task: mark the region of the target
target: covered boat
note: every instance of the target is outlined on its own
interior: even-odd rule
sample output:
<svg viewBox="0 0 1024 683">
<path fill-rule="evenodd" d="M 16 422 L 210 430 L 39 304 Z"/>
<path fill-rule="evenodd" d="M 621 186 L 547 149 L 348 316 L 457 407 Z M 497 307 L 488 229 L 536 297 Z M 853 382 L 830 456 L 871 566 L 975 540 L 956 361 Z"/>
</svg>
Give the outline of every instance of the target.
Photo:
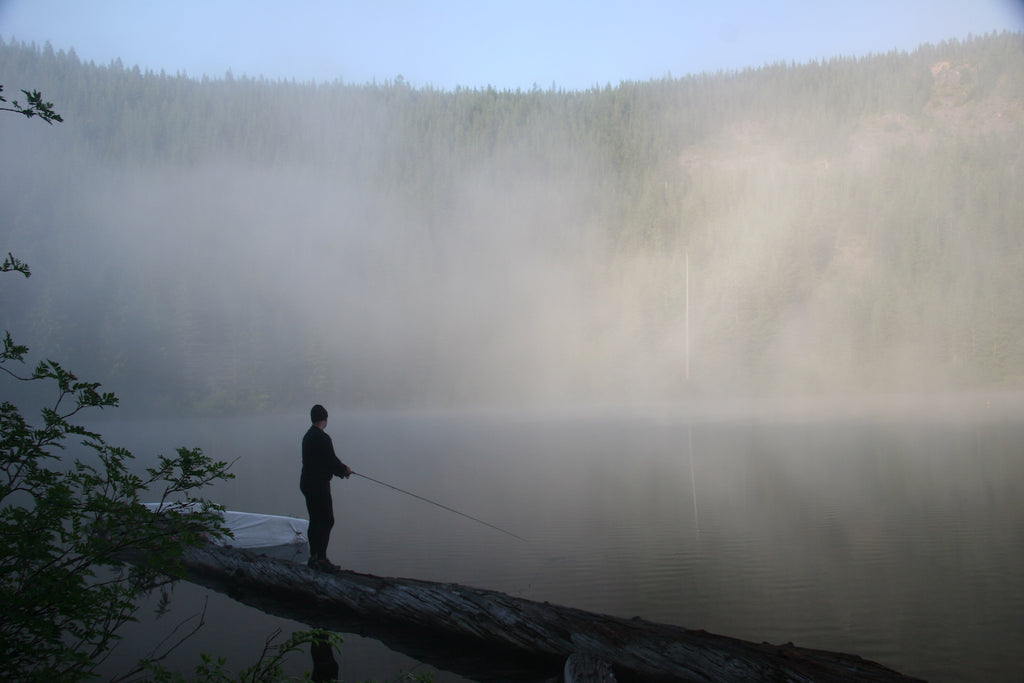
<svg viewBox="0 0 1024 683">
<path fill-rule="evenodd" d="M 232 535 L 215 542 L 223 547 L 246 549 L 260 554 L 303 563 L 308 557 L 308 520 L 291 517 L 234 511 L 224 511 L 221 515 L 225 525 Z M 196 508 L 196 504 L 164 503 L 147 503 L 146 507 L 155 512 L 170 510 L 186 513 Z"/>
</svg>

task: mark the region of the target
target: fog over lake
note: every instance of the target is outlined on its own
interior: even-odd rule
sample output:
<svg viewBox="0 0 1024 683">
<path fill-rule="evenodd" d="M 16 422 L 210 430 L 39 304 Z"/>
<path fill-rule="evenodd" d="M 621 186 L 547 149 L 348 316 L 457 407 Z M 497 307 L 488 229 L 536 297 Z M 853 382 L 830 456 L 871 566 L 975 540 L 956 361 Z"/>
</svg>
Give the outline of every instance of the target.
<svg viewBox="0 0 1024 683">
<path fill-rule="evenodd" d="M 640 405 L 705 397 L 807 397 L 1013 388 L 1024 381 L 1024 338 L 1020 182 L 1024 53 L 1016 36 L 1006 33 L 886 55 L 620 85 L 581 92 L 413 89 L 400 80 L 377 85 L 303 85 L 246 79 L 202 80 L 83 63 L 72 56 L 16 43 L 0 45 L 0 79 L 34 84 L 55 100 L 66 121 L 51 127 L 5 116 L 0 131 L 9 148 L 0 198 L 11 219 L 3 225 L 4 247 L 33 267 L 31 280 L 11 279 L 0 292 L 7 330 L 119 393 L 127 410 L 161 415 L 297 410 L 316 400 L 355 409 Z"/>
</svg>

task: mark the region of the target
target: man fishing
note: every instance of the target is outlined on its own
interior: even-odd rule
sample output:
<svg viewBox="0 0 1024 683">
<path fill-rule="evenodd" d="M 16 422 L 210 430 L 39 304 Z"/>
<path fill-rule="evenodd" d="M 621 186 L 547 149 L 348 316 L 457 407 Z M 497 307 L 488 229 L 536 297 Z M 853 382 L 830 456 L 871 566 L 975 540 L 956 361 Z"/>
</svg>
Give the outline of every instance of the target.
<svg viewBox="0 0 1024 683">
<path fill-rule="evenodd" d="M 302 439 L 302 467 L 300 479 L 300 489 L 305 497 L 309 518 L 308 534 L 310 550 L 309 567 L 326 572 L 338 572 L 341 568 L 328 561 L 326 554 L 331 530 L 334 524 L 333 504 L 330 483 L 333 476 L 348 478 L 353 471 L 337 458 L 331 437 L 324 431 L 328 421 L 328 413 L 322 405 L 317 404 L 312 407 L 310 414 L 312 424 Z"/>
</svg>

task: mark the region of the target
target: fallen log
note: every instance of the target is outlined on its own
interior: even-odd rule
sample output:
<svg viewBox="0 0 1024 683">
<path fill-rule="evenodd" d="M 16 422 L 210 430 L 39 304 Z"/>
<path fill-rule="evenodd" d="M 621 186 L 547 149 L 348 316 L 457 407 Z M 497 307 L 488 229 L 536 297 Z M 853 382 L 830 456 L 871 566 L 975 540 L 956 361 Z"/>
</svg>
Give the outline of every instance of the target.
<svg viewBox="0 0 1024 683">
<path fill-rule="evenodd" d="M 782 645 L 760 644 L 681 627 L 587 612 L 582 610 L 518 598 L 499 592 L 455 584 L 376 576 L 347 571 L 331 574 L 315 571 L 304 565 L 236 549 L 209 545 L 187 550 L 181 560 L 187 578 L 203 585 L 219 585 L 229 594 L 245 593 L 270 596 L 327 616 L 332 613 L 364 622 L 386 624 L 433 633 L 562 660 L 577 652 L 610 663 L 618 680 L 735 681 L 917 681 L 859 656 L 800 647 L 789 643 Z"/>
</svg>

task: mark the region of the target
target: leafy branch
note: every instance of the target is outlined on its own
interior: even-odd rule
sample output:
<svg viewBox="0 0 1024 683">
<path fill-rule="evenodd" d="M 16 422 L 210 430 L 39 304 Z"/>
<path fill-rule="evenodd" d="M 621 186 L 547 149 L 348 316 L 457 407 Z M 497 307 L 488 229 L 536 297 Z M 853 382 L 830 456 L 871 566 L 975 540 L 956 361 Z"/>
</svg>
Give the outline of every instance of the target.
<svg viewBox="0 0 1024 683">
<path fill-rule="evenodd" d="M 0 111 L 7 111 L 21 114 L 29 118 L 38 117 L 47 123 L 51 125 L 55 122 L 63 122 L 63 118 L 53 110 L 53 103 L 44 101 L 39 90 L 21 90 L 26 99 L 26 104 L 22 105 L 16 100 L 10 100 L 10 106 L 0 106 Z M 0 94 L 0 102 L 7 104 L 8 100 Z M 4 86 L 0 85 L 1 94 Z"/>
<path fill-rule="evenodd" d="M 152 659 L 133 674 L 145 671 L 148 679 L 156 683 L 186 683 L 190 681 L 206 683 L 232 683 L 238 681 L 250 683 L 291 680 L 285 676 L 284 663 L 289 655 L 298 652 L 305 646 L 322 650 L 336 651 L 343 641 L 340 635 L 321 629 L 313 629 L 294 632 L 282 642 L 277 642 L 282 632 L 278 629 L 268 637 L 256 663 L 234 674 L 227 670 L 225 658 L 203 654 L 201 663 L 195 667 L 195 678 L 188 678 L 179 673 L 174 672 Z M 310 680 L 308 676 L 302 680 Z"/>
<path fill-rule="evenodd" d="M 27 278 L 31 276 L 31 272 L 29 266 L 15 257 L 9 252 L 7 256 L 0 266 L 0 272 L 20 272 Z M 0 86 L 0 90 L 2 90 L 2 86 Z"/>
<path fill-rule="evenodd" d="M 158 456 L 158 465 L 139 470 L 130 451 L 107 443 L 101 435 L 72 420 L 86 409 L 116 407 L 119 401 L 113 393 L 102 391 L 100 383 L 83 380 L 54 360 L 41 360 L 29 374 L 21 369 L 29 350 L 5 331 L 0 348 L 0 378 L 52 386 L 55 394 L 40 410 L 40 421 L 33 425 L 12 401 L 0 401 L 0 542 L 6 550 L 0 560 L 0 678 L 9 681 L 78 681 L 91 677 L 118 640 L 118 629 L 134 619 L 137 598 L 166 576 L 181 575 L 176 562 L 185 548 L 229 533 L 223 526 L 222 508 L 198 496 L 199 490 L 231 477 L 228 463 L 213 461 L 198 449 L 178 448 L 175 456 Z M 151 509 L 141 503 L 144 498 L 190 503 L 189 512 Z"/>
</svg>

